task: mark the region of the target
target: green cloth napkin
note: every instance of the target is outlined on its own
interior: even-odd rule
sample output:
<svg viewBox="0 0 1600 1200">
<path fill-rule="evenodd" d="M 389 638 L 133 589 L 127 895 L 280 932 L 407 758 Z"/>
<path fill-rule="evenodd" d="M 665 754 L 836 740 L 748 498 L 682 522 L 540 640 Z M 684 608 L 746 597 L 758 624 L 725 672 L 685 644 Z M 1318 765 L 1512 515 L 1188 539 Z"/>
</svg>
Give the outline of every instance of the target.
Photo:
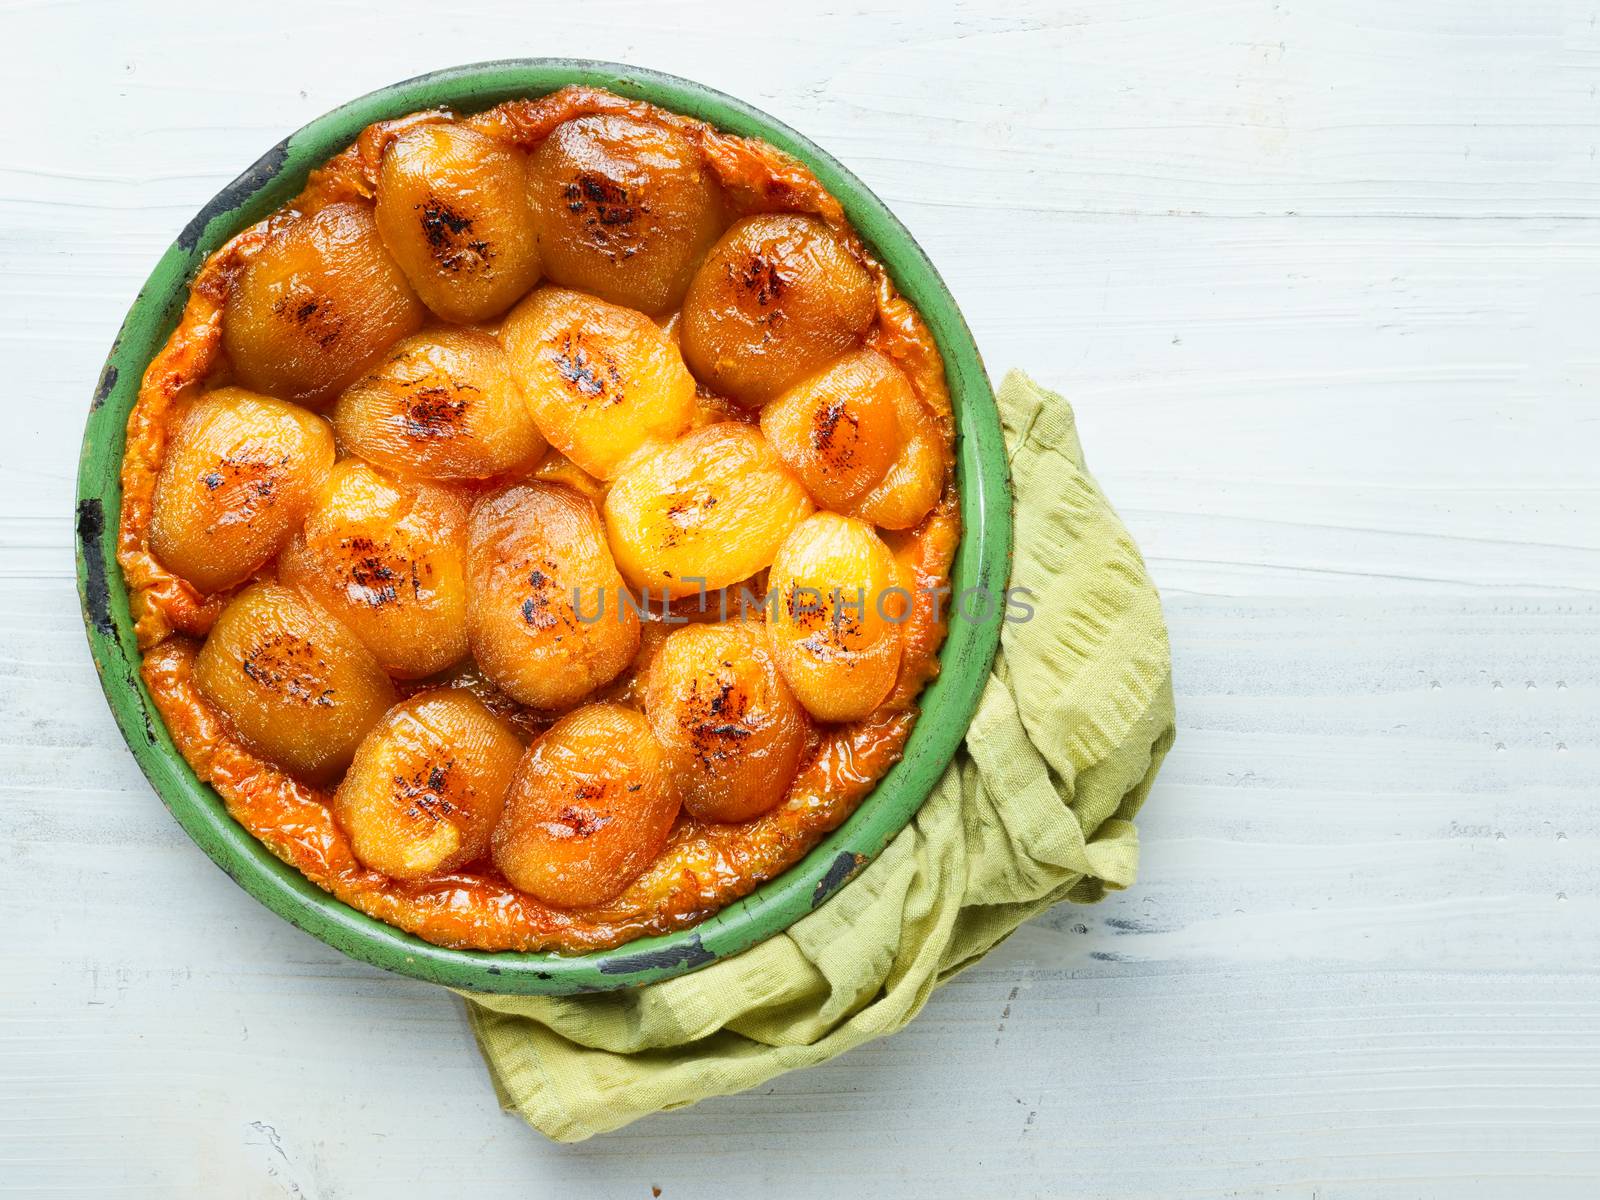
<svg viewBox="0 0 1600 1200">
<path fill-rule="evenodd" d="M 854 881 L 783 934 L 689 975 L 630 991 L 564 998 L 467 995 L 469 1016 L 502 1103 L 552 1139 L 577 1142 L 656 1112 L 747 1089 L 789 1070 L 811 1066 L 907 1025 L 938 985 L 980 958 L 1027 920 L 1063 899 L 1090 903 L 1133 882 L 1139 851 L 1133 820 L 1175 735 L 1169 649 L 1157 593 L 1126 530 L 1085 469 L 1070 406 L 1019 372 L 1011 372 L 998 393 L 1017 501 L 1012 585 L 1033 591 L 1034 619 L 1003 625 L 1001 650 L 962 749 L 916 817 Z"/>
</svg>

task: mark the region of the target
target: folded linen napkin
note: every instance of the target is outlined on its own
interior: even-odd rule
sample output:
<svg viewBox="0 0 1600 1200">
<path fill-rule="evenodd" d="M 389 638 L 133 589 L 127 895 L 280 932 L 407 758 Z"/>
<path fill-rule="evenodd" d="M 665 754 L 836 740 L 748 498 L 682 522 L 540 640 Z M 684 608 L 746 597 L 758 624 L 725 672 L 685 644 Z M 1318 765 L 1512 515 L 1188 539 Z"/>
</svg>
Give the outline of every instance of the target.
<svg viewBox="0 0 1600 1200">
<path fill-rule="evenodd" d="M 747 1089 L 789 1070 L 815 1065 L 909 1023 L 941 982 L 976 961 L 1027 920 L 1063 899 L 1090 903 L 1134 880 L 1139 847 L 1133 820 L 1175 735 L 1168 641 L 1157 595 L 1133 541 L 1085 468 L 1071 410 L 1065 401 L 1014 370 L 997 393 L 1016 495 L 1013 585 L 1033 592 L 1034 619 L 1003 625 L 999 655 L 961 750 L 914 819 L 854 881 L 782 934 L 692 974 L 629 991 L 569 998 L 465 994 L 470 1020 L 502 1103 L 553 1140 L 578 1141 L 656 1112 Z"/>
</svg>

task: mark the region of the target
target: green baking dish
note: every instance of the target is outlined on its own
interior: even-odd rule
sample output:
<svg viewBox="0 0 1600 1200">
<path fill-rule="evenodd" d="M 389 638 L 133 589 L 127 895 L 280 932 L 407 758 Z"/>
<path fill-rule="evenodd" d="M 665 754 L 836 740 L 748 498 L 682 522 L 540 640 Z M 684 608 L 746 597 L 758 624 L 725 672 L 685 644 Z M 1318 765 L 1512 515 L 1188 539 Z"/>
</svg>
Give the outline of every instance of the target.
<svg viewBox="0 0 1600 1200">
<path fill-rule="evenodd" d="M 376 121 L 439 105 L 472 112 L 514 97 L 542 95 L 569 84 L 593 85 L 699 118 L 732 133 L 762 138 L 805 162 L 842 204 L 858 232 L 927 321 L 941 349 L 957 421 L 957 475 L 965 528 L 952 573 L 952 588 L 1004 592 L 1010 567 L 1011 507 L 1006 456 L 991 387 L 963 316 L 924 252 L 884 204 L 838 162 L 787 126 L 735 99 L 688 80 L 623 65 L 570 59 L 529 59 L 474 64 L 435 72 L 373 92 L 320 117 L 274 147 L 201 209 L 157 263 L 118 333 L 92 399 L 82 450 L 76 506 L 77 580 L 92 654 L 117 725 L 154 789 L 192 839 L 243 888 L 279 916 L 353 958 L 420 980 L 486 992 L 566 994 L 642 985 L 692 971 L 779 933 L 841 888 L 906 825 L 956 753 L 983 688 L 998 644 L 998 619 L 970 622 L 953 613 L 939 677 L 926 691 L 905 755 L 848 820 L 791 869 L 693 928 L 583 955 L 468 951 L 440 948 L 349 908 L 279 861 L 229 816 L 219 796 L 198 778 L 178 753 L 142 682 L 128 599 L 115 554 L 125 427 L 145 367 L 178 322 L 193 275 L 214 249 L 297 194 L 310 171 Z"/>
</svg>

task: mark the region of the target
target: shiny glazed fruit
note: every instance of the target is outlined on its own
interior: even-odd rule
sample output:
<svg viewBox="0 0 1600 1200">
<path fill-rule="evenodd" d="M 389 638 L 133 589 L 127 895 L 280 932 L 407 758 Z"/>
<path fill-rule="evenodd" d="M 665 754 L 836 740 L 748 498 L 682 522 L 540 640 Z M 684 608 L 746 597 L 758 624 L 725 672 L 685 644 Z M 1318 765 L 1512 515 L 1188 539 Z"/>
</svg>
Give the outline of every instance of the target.
<svg viewBox="0 0 1600 1200">
<path fill-rule="evenodd" d="M 605 484 L 582 470 L 558 451 L 550 450 L 527 477 L 527 482 L 543 482 L 562 485 L 587 498 L 598 508 L 603 502 L 607 489 Z"/>
<path fill-rule="evenodd" d="M 420 333 L 397 344 L 372 371 L 341 394 L 331 414 L 341 448 L 403 476 L 451 480 L 485 479 L 533 466 L 547 446 L 511 373 L 504 350 L 492 336 L 473 329 L 439 328 Z"/>
<path fill-rule="evenodd" d="M 639 613 L 622 602 L 623 585 L 592 502 L 560 485 L 537 483 L 516 486 L 481 501 L 470 521 L 468 632 L 473 655 L 488 678 L 509 696 L 536 708 L 555 709 L 574 703 L 621 672 L 632 659 L 639 642 Z"/>
<path fill-rule="evenodd" d="M 895 390 L 893 394 L 900 440 L 893 462 L 883 476 L 864 493 L 843 509 L 850 514 L 885 529 L 908 529 L 918 524 L 939 500 L 944 484 L 943 436 L 927 407 L 908 386 L 904 391 Z"/>
<path fill-rule="evenodd" d="M 194 679 L 203 697 L 222 713 L 247 745 L 288 772 L 314 783 L 336 777 L 349 763 L 358 744 L 395 701 L 394 687 L 374 658 L 353 634 L 290 587 L 257 583 L 232 600 L 215 624 L 194 661 Z"/>
<path fill-rule="evenodd" d="M 908 379 L 889 359 L 869 349 L 849 354 L 790 389 L 762 409 L 759 425 L 778 455 L 797 474 L 820 506 L 840 510 L 881 480 L 896 458 L 899 436 L 898 409 L 904 394 L 916 402 Z"/>
<path fill-rule="evenodd" d="M 691 283 L 682 307 L 682 355 L 696 376 L 715 392 L 750 406 L 761 405 L 856 345 L 877 314 L 871 277 L 827 227 L 813 218 L 788 213 L 749 217 L 733 225 L 714 246 Z"/>
<path fill-rule="evenodd" d="M 806 743 L 807 723 L 802 710 L 777 670 L 763 627 L 752 622 L 680 626 L 666 638 L 650 666 L 644 696 L 645 710 L 658 740 L 681 761 L 680 782 L 685 809 L 698 820 L 736 823 L 758 816 L 782 800 L 797 772 Z"/>
<path fill-rule="evenodd" d="M 898 674 L 902 645 L 898 624 L 909 598 L 891 590 L 900 586 L 901 576 L 892 553 L 871 527 L 856 519 L 825 512 L 812 515 L 785 540 L 773 563 L 768 586 L 778 600 L 768 630 L 780 672 L 805 708 L 820 721 L 859 720 L 873 711 L 890 692 Z"/>
<path fill-rule="evenodd" d="M 169 569 L 205 593 L 222 590 L 244 581 L 279 553 L 308 511 L 335 457 L 333 433 L 325 421 L 300 407 L 230 386 L 212 391 L 195 402 L 173 434 L 154 490 L 150 548 Z"/>
<path fill-rule="evenodd" d="M 527 159 L 522 151 L 457 124 L 431 124 L 411 129 L 392 142 L 384 157 L 377 188 L 375 217 L 385 245 L 423 302 L 440 317 L 460 324 L 481 321 L 502 313 L 540 279 L 540 261 L 532 214 L 527 203 Z"/>
<path fill-rule="evenodd" d="M 606 524 L 618 567 L 631 585 L 674 597 L 696 595 L 701 588 L 714 589 L 741 582 L 768 565 L 782 540 L 813 508 L 805 490 L 755 428 L 734 421 L 707 426 L 629 464 L 610 489 L 604 504 Z"/>
<path fill-rule="evenodd" d="M 301 589 L 357 636 L 391 675 L 418 679 L 451 666 L 467 654 L 465 557 L 468 508 L 464 498 L 444 485 L 391 478 L 358 459 L 342 459 L 333 469 L 315 505 L 280 561 L 280 579 Z"/>
<path fill-rule="evenodd" d="M 508 787 L 524 749 L 521 742 L 471 694 L 457 689 L 420 693 L 393 707 L 362 741 L 332 803 L 334 816 L 349 835 L 355 853 L 364 865 L 397 879 L 414 879 L 459 868 L 485 854 Z"/>
<path fill-rule="evenodd" d="M 650 314 L 664 312 L 680 303 L 693 273 L 722 228 L 721 195 L 694 146 L 672 129 L 620 115 L 591 115 L 570 120 L 557 127 L 531 156 L 529 197 L 537 218 L 546 275 L 553 281 Z"/>
<path fill-rule="evenodd" d="M 520 303 L 507 318 L 500 335 L 536 423 L 546 439 L 585 472 L 599 479 L 610 479 L 628 456 L 650 441 L 671 439 L 688 427 L 694 411 L 695 385 L 676 348 L 663 330 L 643 314 L 576 292 L 545 286 Z"/>
<path fill-rule="evenodd" d="M 293 221 L 273 235 L 234 280 L 223 315 L 223 343 L 239 381 L 257 391 L 311 406 L 320 406 L 368 370 L 395 341 L 416 331 L 422 323 L 425 309 L 382 244 L 370 209 L 356 203 L 336 203 Z"/>
<path fill-rule="evenodd" d="M 517 771 L 492 842 L 494 863 L 514 886 L 553 906 L 574 907 L 603 903 L 621 893 L 661 852 L 680 807 L 669 757 L 639 712 L 613 704 L 592 704 L 563 717 L 527 751 Z"/>
</svg>

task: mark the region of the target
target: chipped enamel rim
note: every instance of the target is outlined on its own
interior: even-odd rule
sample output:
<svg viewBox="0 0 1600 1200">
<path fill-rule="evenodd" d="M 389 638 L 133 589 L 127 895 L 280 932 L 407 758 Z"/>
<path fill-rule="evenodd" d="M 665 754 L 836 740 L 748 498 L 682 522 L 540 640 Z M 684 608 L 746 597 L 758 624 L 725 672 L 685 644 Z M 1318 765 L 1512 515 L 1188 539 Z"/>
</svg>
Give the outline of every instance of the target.
<svg viewBox="0 0 1600 1200">
<path fill-rule="evenodd" d="M 951 587 L 1003 590 L 1010 574 L 1011 508 L 1007 463 L 993 392 L 970 333 L 951 294 L 916 241 L 880 200 L 832 157 L 788 127 L 742 102 L 691 81 L 620 64 L 568 59 L 528 59 L 475 64 L 435 72 L 373 92 L 320 117 L 277 145 L 202 208 L 160 260 L 129 311 L 95 389 L 84 437 L 77 492 L 77 579 L 90 647 L 110 708 L 135 758 L 159 796 L 192 839 L 245 890 L 287 921 L 355 959 L 414 978 L 458 988 L 497 993 L 568 994 L 643 985 L 693 971 L 779 933 L 838 891 L 904 827 L 931 791 L 959 747 L 990 670 L 999 637 L 998 620 L 972 624 L 954 613 L 940 656 L 942 673 L 921 696 L 922 711 L 902 757 L 844 824 L 782 875 L 689 929 L 580 955 L 453 950 L 438 947 L 350 908 L 277 859 L 227 813 L 220 796 L 199 780 L 174 745 L 144 685 L 126 590 L 115 556 L 126 423 L 144 370 L 178 322 L 192 277 L 213 250 L 299 193 L 310 170 L 341 150 L 369 123 L 440 105 L 473 112 L 511 98 L 540 96 L 569 84 L 591 85 L 707 121 L 727 132 L 764 139 L 806 163 L 840 202 L 863 241 L 925 318 L 942 353 L 957 424 L 956 467 L 965 530 L 952 568 Z"/>
</svg>

